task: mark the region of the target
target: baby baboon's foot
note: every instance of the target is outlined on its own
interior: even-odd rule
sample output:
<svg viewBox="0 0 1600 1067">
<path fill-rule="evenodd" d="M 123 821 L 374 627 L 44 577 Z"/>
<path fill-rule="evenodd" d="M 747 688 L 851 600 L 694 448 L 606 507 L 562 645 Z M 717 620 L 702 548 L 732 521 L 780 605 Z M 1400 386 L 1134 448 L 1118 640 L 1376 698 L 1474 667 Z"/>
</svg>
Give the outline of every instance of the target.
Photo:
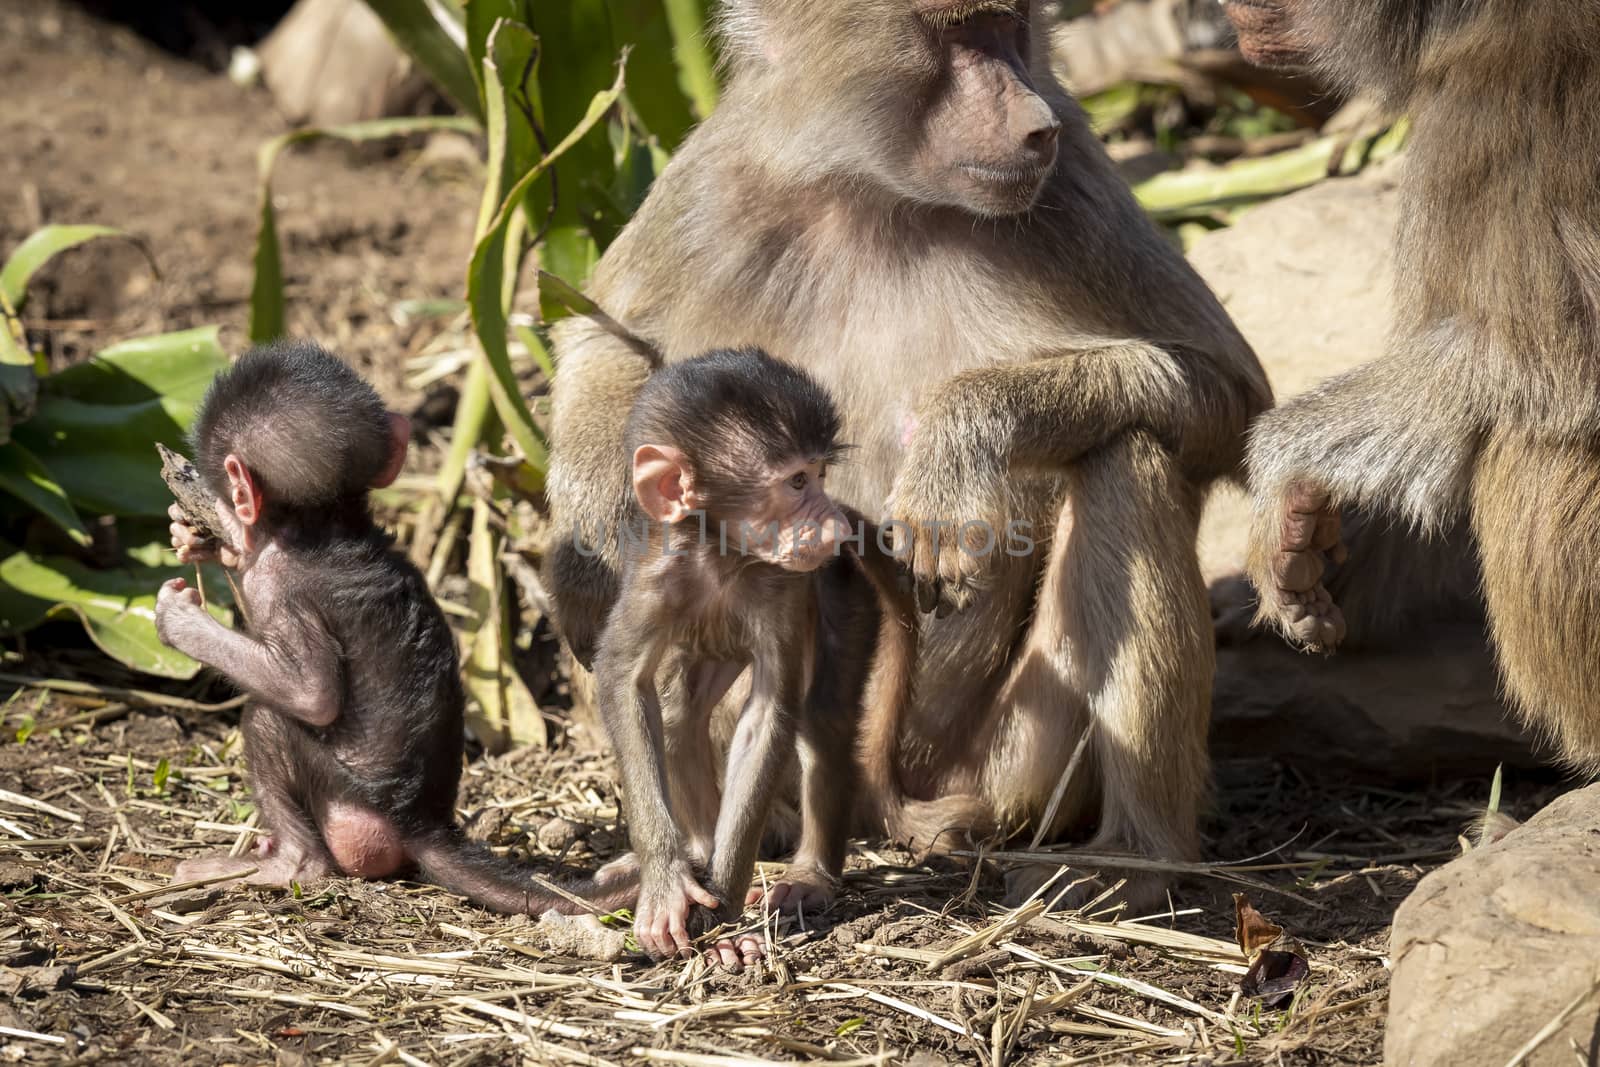
<svg viewBox="0 0 1600 1067">
<path fill-rule="evenodd" d="M 763 889 L 760 885 L 752 885 L 746 895 L 746 907 L 764 903 L 765 911 L 772 913 L 787 912 L 815 915 L 831 904 L 836 894 L 837 881 L 818 868 L 802 864 L 791 864 L 785 872 L 782 879 Z"/>
<path fill-rule="evenodd" d="M 1040 893 L 1040 889 L 1056 875 L 1059 866 L 1043 864 L 1025 864 L 1005 873 L 1006 907 L 1016 907 L 1035 895 L 1056 910 L 1075 910 L 1096 901 L 1093 909 L 1097 913 L 1121 906 L 1120 917 L 1129 918 L 1159 910 L 1166 906 L 1169 881 L 1161 875 L 1142 872 L 1070 868 Z M 1124 884 L 1114 892 L 1098 899 L 1120 881 Z"/>
<path fill-rule="evenodd" d="M 1307 483 L 1294 483 L 1284 497 L 1280 519 L 1279 550 L 1270 561 L 1271 594 L 1267 599 L 1285 636 L 1313 651 L 1331 651 L 1343 640 L 1346 630 L 1343 615 L 1321 582 L 1328 561 L 1343 562 L 1347 554 L 1340 538 L 1340 519 L 1325 490 Z"/>
<path fill-rule="evenodd" d="M 175 869 L 173 881 L 178 883 L 227 879 L 216 884 L 224 886 L 251 885 L 285 887 L 297 882 L 304 883 L 333 873 L 331 864 L 311 857 L 289 855 L 285 850 L 278 849 L 252 856 L 213 855 L 184 860 Z"/>
<path fill-rule="evenodd" d="M 704 960 L 712 966 L 720 965 L 736 975 L 746 966 L 755 964 L 766 956 L 766 947 L 760 934 L 747 931 L 719 939 L 704 951 Z M 738 917 L 729 909 L 714 909 L 698 905 L 691 912 L 687 924 L 690 937 L 697 940 L 724 923 Z"/>
<path fill-rule="evenodd" d="M 761 938 L 752 933 L 745 933 L 734 937 L 721 939 L 711 948 L 706 951 L 706 959 L 708 963 L 719 964 L 734 974 L 741 973 L 745 966 L 752 966 L 764 959 L 766 954 L 765 946 Z"/>
</svg>

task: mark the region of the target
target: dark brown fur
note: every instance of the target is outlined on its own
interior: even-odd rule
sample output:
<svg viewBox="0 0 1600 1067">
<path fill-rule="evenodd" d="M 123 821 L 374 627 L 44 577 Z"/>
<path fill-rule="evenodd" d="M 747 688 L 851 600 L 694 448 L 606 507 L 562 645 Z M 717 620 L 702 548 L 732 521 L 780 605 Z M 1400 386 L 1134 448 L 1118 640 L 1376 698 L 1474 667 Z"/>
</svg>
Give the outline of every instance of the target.
<svg viewBox="0 0 1600 1067">
<path fill-rule="evenodd" d="M 383 878 L 418 866 L 426 878 L 493 910 L 513 913 L 579 909 L 571 901 L 537 886 L 527 872 L 466 840 L 455 820 L 454 805 L 462 769 L 464 700 L 454 636 L 422 576 L 375 523 L 368 510 L 367 489 L 393 463 L 391 423 L 376 393 L 341 361 L 311 344 L 285 344 L 252 350 L 214 381 L 197 416 L 194 440 L 200 473 L 228 505 L 216 514 L 238 556 L 240 600 L 253 626 L 249 634 L 227 629 L 206 612 L 181 579 L 166 584 L 158 597 L 157 628 L 163 641 L 218 670 L 252 697 L 241 722 L 253 791 L 266 831 L 256 856 L 189 859 L 176 872 L 179 880 L 236 875 L 258 884 L 285 885 L 334 873 Z M 631 903 L 635 886 L 625 877 L 574 886 L 607 910 Z M 175 522 L 174 545 L 193 548 L 193 531 Z"/>
</svg>

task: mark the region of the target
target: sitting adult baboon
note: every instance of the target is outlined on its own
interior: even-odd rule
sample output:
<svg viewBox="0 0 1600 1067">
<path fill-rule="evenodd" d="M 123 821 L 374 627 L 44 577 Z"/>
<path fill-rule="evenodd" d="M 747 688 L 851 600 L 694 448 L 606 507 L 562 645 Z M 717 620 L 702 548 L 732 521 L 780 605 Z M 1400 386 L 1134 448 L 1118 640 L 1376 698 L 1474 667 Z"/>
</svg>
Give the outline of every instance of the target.
<svg viewBox="0 0 1600 1067">
<path fill-rule="evenodd" d="M 1345 617 L 1322 583 L 1324 556 L 1341 557 L 1338 508 L 1353 506 L 1433 534 L 1467 519 L 1476 540 L 1491 630 L 1508 690 L 1531 724 L 1551 736 L 1568 762 L 1590 773 L 1600 767 L 1600 389 L 1600 12 L 1591 0 L 1236 0 L 1228 6 L 1247 55 L 1278 64 L 1316 63 L 1347 83 L 1376 89 L 1412 117 L 1397 271 L 1396 324 L 1388 352 L 1265 415 L 1252 430 L 1248 465 L 1256 507 L 1249 569 L 1260 594 L 1260 617 L 1309 649 L 1330 650 L 1345 636 Z M 1386 568 L 1367 573 L 1346 563 L 1338 592 L 1380 604 Z"/>
<path fill-rule="evenodd" d="M 854 453 L 831 489 L 864 514 L 897 516 L 917 530 L 905 553 L 927 619 L 910 706 L 873 708 L 866 764 L 891 768 L 863 809 L 924 846 L 941 814 L 1015 830 L 1040 817 L 1084 729 L 1094 737 L 1047 834 L 1092 832 L 1095 849 L 1181 859 L 1197 854 L 1197 811 L 1209 778 L 1206 738 L 1215 655 L 1195 546 L 1198 511 L 1213 481 L 1240 475 L 1244 426 L 1272 400 L 1261 366 L 1208 289 L 1143 214 L 1049 66 L 1045 29 L 1031 21 L 1029 0 L 728 0 L 721 15 L 730 80 L 717 111 L 687 139 L 596 269 L 589 294 L 673 361 L 717 346 L 754 345 L 809 368 L 838 398 Z M 629 497 L 620 419 L 649 368 L 636 352 L 590 320 L 572 319 L 560 326 L 549 495 L 555 530 L 548 580 L 562 633 L 585 664 L 616 589 L 615 529 Z M 988 523 L 966 546 L 927 534 L 931 521 Z M 1162 878 L 1133 876 L 1124 893 L 1145 904 L 1165 888 Z M 979 806 L 903 803 L 975 797 Z M 1037 870 L 1014 881 L 1012 893 L 1037 885 Z"/>
</svg>

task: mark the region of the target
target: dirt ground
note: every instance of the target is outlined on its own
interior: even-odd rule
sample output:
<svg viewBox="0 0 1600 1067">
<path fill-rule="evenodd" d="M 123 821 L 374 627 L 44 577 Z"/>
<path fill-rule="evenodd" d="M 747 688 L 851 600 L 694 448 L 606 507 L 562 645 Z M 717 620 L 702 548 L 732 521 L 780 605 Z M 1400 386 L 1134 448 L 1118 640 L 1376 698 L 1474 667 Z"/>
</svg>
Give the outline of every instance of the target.
<svg viewBox="0 0 1600 1067">
<path fill-rule="evenodd" d="M 771 965 L 737 977 L 691 964 L 654 966 L 627 953 L 605 964 L 576 954 L 531 919 L 493 917 L 429 886 L 335 880 L 294 893 L 194 891 L 169 900 L 160 893 L 179 857 L 251 844 L 253 813 L 240 769 L 236 712 L 199 706 L 228 694 L 203 679 L 155 700 L 111 689 L 70 693 L 14 684 L 18 675 L 137 684 L 102 667 L 64 631 L 39 631 L 20 658 L 6 652 L 0 736 L 0 1061 L 133 1063 L 631 1063 L 641 1058 L 696 1065 L 815 1058 L 846 1062 L 1371 1064 L 1381 1059 L 1388 921 L 1417 878 L 1459 851 L 1458 834 L 1488 797 L 1488 781 L 1378 785 L 1331 781 L 1269 759 L 1222 762 L 1205 828 L 1207 859 L 1233 865 L 1185 875 L 1162 916 L 1012 913 L 1000 907 L 996 866 L 916 865 L 907 855 L 857 842 L 842 899 L 824 915 L 774 931 Z M 243 344 L 255 222 L 255 146 L 282 129 L 269 101 L 51 0 L 0 0 L 0 253 L 44 221 L 123 225 L 145 238 L 161 269 L 156 280 L 133 251 L 101 244 L 66 255 L 36 285 L 26 320 L 59 363 L 136 333 L 221 322 L 231 350 Z M 382 151 L 312 145 L 283 161 L 275 187 L 288 276 L 291 330 L 333 344 L 372 377 L 392 403 L 448 423 L 449 379 L 426 390 L 408 382 L 408 360 L 450 345 L 448 325 L 399 315 L 400 302 L 459 296 L 477 195 L 470 177 L 412 143 Z M 474 835 L 529 859 L 542 874 L 593 868 L 622 847 L 610 763 L 588 732 L 552 711 L 553 747 L 470 761 L 460 804 Z M 1288 1007 L 1268 1009 L 1239 993 L 1244 962 L 1233 942 L 1237 891 L 1297 939 L 1311 972 Z M 1560 786 L 1510 778 L 1504 807 L 1520 817 L 1537 809 Z"/>
</svg>

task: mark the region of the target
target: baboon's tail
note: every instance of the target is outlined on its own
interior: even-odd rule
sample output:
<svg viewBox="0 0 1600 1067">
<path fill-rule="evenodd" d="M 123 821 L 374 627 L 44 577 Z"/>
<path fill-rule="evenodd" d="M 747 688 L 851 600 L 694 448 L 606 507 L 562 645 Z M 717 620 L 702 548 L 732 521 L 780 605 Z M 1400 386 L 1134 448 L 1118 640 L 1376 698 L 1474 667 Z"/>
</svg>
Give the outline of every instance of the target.
<svg viewBox="0 0 1600 1067">
<path fill-rule="evenodd" d="M 632 905 L 637 897 L 638 879 L 631 874 L 602 882 L 592 877 L 561 885 L 571 896 L 565 896 L 534 880 L 533 872 L 514 861 L 498 856 L 482 845 L 467 839 L 457 825 L 426 832 L 408 842 L 408 851 L 416 861 L 425 880 L 456 893 L 481 906 L 500 913 L 539 915 L 552 909 L 565 914 L 580 914 L 591 910 L 603 913 Z"/>
</svg>

